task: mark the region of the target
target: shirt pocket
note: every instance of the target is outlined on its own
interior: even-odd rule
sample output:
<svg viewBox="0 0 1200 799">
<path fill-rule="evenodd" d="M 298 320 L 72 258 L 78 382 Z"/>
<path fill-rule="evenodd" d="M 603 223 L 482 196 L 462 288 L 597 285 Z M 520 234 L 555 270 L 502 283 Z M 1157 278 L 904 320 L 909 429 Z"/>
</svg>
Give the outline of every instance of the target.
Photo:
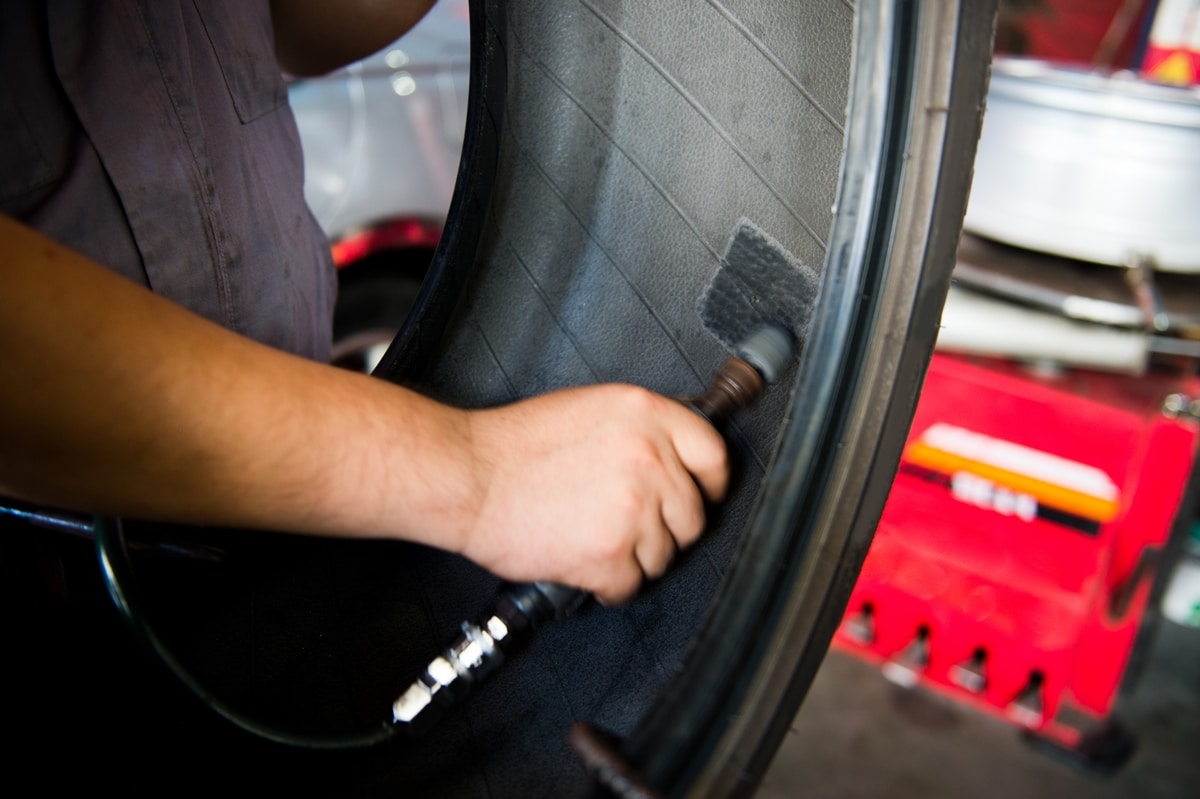
<svg viewBox="0 0 1200 799">
<path fill-rule="evenodd" d="M 275 57 L 273 30 L 268 3 L 242 0 L 197 1 L 194 6 L 211 44 L 238 117 L 245 124 L 277 109 L 287 102 L 287 90 L 281 69 Z"/>
</svg>

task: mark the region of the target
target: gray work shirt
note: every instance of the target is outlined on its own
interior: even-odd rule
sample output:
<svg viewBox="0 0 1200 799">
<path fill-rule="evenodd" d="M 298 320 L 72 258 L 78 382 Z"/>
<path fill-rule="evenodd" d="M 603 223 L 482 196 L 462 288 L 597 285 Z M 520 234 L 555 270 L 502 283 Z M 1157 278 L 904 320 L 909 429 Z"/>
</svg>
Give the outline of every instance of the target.
<svg viewBox="0 0 1200 799">
<path fill-rule="evenodd" d="M 226 327 L 270 345 L 320 360 L 328 360 L 336 279 L 326 239 L 304 201 L 302 152 L 282 73 L 275 59 L 268 3 L 248 0 L 5 0 L 0 5 L 0 210 L 117 272 Z"/>
</svg>

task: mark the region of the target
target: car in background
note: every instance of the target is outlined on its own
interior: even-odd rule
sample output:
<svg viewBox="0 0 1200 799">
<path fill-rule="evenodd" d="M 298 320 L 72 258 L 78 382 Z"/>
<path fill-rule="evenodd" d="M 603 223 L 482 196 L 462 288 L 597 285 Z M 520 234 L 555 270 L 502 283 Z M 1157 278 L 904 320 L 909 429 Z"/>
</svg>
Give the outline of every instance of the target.
<svg viewBox="0 0 1200 799">
<path fill-rule="evenodd" d="M 469 14 L 467 0 L 439 0 L 426 16 L 403 37 L 369 58 L 322 76 L 290 81 L 288 97 L 295 115 L 304 152 L 306 201 L 330 240 L 339 278 L 339 296 L 335 312 L 333 362 L 337 365 L 370 373 L 408 314 L 441 234 L 456 180 L 465 129 L 470 61 Z"/>
</svg>

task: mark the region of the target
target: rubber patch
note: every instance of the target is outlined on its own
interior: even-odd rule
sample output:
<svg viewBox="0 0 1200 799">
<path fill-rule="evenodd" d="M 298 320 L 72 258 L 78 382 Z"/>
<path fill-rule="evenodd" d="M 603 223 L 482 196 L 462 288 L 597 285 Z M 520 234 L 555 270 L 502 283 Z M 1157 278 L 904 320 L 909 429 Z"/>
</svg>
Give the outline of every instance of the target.
<svg viewBox="0 0 1200 799">
<path fill-rule="evenodd" d="M 736 225 L 717 271 L 697 302 L 696 309 L 705 328 L 731 351 L 754 330 L 766 323 L 777 323 L 791 331 L 797 342 L 802 342 L 807 334 L 819 286 L 819 275 L 747 218 L 742 218 Z"/>
</svg>

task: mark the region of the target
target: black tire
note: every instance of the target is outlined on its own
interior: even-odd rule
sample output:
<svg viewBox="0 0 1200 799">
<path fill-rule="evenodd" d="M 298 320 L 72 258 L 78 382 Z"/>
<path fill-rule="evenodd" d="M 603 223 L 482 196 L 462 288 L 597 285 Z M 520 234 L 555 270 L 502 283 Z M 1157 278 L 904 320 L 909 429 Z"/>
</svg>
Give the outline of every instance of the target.
<svg viewBox="0 0 1200 799">
<path fill-rule="evenodd" d="M 429 389 L 460 404 L 494 404 L 566 384 L 624 379 L 677 395 L 695 392 L 724 355 L 692 310 L 738 217 L 747 216 L 809 264 L 824 263 L 821 292 L 800 365 L 789 384 L 743 417 L 731 438 L 744 473 L 731 505 L 719 514 L 699 552 L 624 613 L 624 635 L 585 622 L 529 656 L 548 661 L 573 713 L 627 736 L 622 753 L 652 787 L 670 795 L 746 795 L 757 785 L 809 686 L 841 617 L 887 496 L 931 353 L 964 215 L 985 94 L 995 10 L 991 3 L 861 3 L 852 44 L 845 3 L 720 3 L 677 5 L 668 21 L 656 5 L 584 2 L 488 4 L 482 51 L 494 61 L 486 86 L 489 104 L 474 128 L 477 163 L 498 163 L 493 186 L 464 185 L 456 210 L 483 230 L 473 258 L 475 283 L 442 335 L 428 336 L 450 304 L 445 299 L 396 341 L 380 372 L 399 379 L 427 373 Z M 588 683 L 629 680 L 645 662 L 634 654 L 609 669 L 570 656 L 567 649 L 598 638 L 623 653 L 652 653 L 644 691 L 595 695 Z M 844 125 L 839 85 L 854 65 Z M 446 286 L 461 282 L 444 260 Z M 590 305 L 572 286 L 591 286 Z M 539 693 L 533 677 L 516 690 Z"/>
<path fill-rule="evenodd" d="M 839 621 L 886 498 L 933 346 L 965 208 L 990 56 L 994 4 L 969 2 L 860 4 L 769 2 L 649 3 L 478 0 L 474 5 L 472 94 L 463 163 L 447 227 L 416 307 L 375 374 L 465 406 L 487 406 L 567 385 L 620 379 L 673 395 L 694 394 L 727 354 L 694 312 L 738 218 L 748 217 L 806 263 L 824 266 L 821 289 L 800 364 L 728 430 L 736 468 L 731 500 L 713 512 L 706 538 L 626 608 L 591 607 L 541 631 L 532 644 L 423 741 L 393 741 L 365 755 L 312 754 L 288 763 L 288 778 L 338 770 L 338 795 L 564 796 L 588 790 L 589 779 L 566 739 L 571 722 L 588 720 L 622 737 L 622 754 L 650 787 L 669 796 L 740 796 L 752 793 L 800 704 Z M 320 547 L 331 590 L 297 589 L 302 607 L 327 600 L 333 626 L 310 631 L 323 657 L 322 688 L 360 695 L 398 690 L 492 597 L 496 580 L 463 560 L 428 550 L 343 544 Z M 263 569 L 286 569 L 273 543 L 256 563 Z M 278 649 L 304 649 L 290 627 Z M 206 605 L 196 619 L 211 624 L 215 610 Z M 331 655 L 329 628 L 344 647 Z M 256 627 L 253 647 L 271 646 Z"/>
</svg>

